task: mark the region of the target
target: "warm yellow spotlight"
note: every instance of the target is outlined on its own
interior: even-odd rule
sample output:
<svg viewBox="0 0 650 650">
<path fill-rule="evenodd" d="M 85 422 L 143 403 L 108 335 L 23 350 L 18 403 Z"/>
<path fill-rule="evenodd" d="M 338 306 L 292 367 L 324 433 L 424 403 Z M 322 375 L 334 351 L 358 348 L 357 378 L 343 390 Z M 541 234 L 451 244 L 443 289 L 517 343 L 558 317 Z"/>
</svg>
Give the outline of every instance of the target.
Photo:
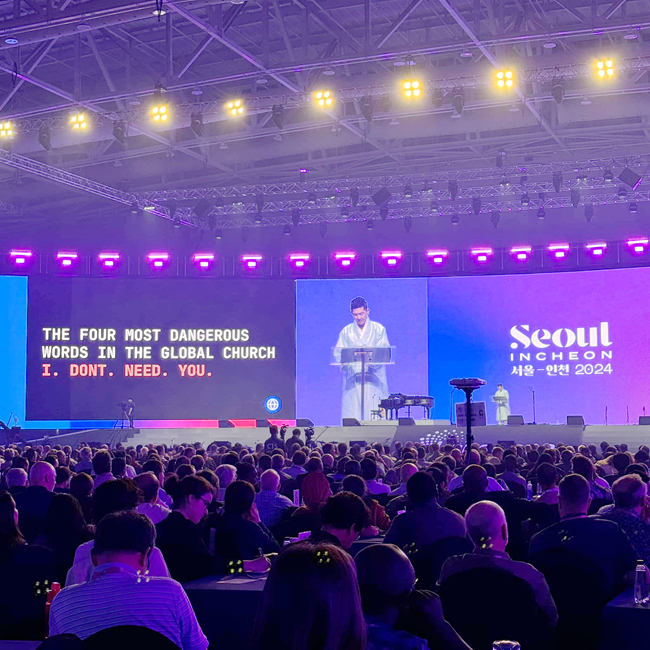
<svg viewBox="0 0 650 650">
<path fill-rule="evenodd" d="M 319 108 L 332 108 L 334 101 L 332 92 L 328 90 L 322 90 L 314 93 L 314 100 L 316 104 Z"/>
<path fill-rule="evenodd" d="M 231 116 L 235 117 L 244 114 L 244 107 L 243 100 L 238 99 L 228 102 L 226 105 L 226 109 Z"/>
<path fill-rule="evenodd" d="M 596 61 L 596 69 L 598 78 L 602 80 L 614 77 L 615 71 L 614 63 L 612 59 L 605 59 Z"/>
<path fill-rule="evenodd" d="M 422 93 L 422 83 L 418 80 L 407 80 L 402 83 L 402 91 L 405 98 L 410 99 L 417 98 L 421 97 Z"/>
<path fill-rule="evenodd" d="M 70 124 L 73 129 L 78 130 L 82 130 L 86 129 L 88 125 L 85 113 L 75 113 L 70 116 Z"/>
<path fill-rule="evenodd" d="M 3 138 L 11 137 L 13 134 L 13 127 L 10 121 L 0 122 L 0 137 Z"/>
<path fill-rule="evenodd" d="M 163 122 L 167 121 L 169 115 L 168 106 L 165 104 L 161 104 L 159 105 L 154 105 L 151 110 L 151 116 L 153 121 L 158 122 Z"/>
<path fill-rule="evenodd" d="M 514 87 L 515 77 L 514 71 L 510 70 L 498 70 L 496 73 L 496 84 L 499 89 L 510 89 Z"/>
</svg>

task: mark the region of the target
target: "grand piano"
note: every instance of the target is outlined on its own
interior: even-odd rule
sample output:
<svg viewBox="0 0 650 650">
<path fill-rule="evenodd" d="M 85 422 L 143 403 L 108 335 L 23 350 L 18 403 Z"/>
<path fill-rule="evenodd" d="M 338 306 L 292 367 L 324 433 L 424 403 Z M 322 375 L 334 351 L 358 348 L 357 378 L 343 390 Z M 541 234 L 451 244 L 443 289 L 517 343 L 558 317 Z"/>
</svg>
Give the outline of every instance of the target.
<svg viewBox="0 0 650 650">
<path fill-rule="evenodd" d="M 387 419 L 399 419 L 399 411 L 403 408 L 407 408 L 407 417 L 411 417 L 411 407 L 419 407 L 423 408 L 424 419 L 429 419 L 431 409 L 434 405 L 434 398 L 429 396 L 410 396 L 399 393 L 397 394 L 392 394 L 387 398 L 380 401 L 379 408 L 385 410 L 387 415 Z"/>
</svg>

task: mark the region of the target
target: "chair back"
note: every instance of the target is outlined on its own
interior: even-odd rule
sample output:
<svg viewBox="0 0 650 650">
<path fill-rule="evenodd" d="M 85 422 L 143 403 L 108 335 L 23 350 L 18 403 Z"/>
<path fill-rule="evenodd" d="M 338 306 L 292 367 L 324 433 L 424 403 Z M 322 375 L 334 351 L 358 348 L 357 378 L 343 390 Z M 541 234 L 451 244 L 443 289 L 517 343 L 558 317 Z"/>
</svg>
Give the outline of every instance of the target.
<svg viewBox="0 0 650 650">
<path fill-rule="evenodd" d="M 145 648 L 154 648 L 158 650 L 178 650 L 178 646 L 162 633 L 145 627 L 130 625 L 125 625 L 104 629 L 88 637 L 84 642 L 86 650 L 106 650 L 106 648 L 118 648 L 122 650 L 141 650 Z"/>
<path fill-rule="evenodd" d="M 450 557 L 472 552 L 474 545 L 465 537 L 445 537 L 431 544 L 425 545 L 419 548 L 412 547 L 407 552 L 415 570 L 418 581 L 418 589 L 435 590 L 444 563 Z"/>
<path fill-rule="evenodd" d="M 488 567 L 476 567 L 449 576 L 442 582 L 439 591 L 445 618 L 473 650 L 492 650 L 494 640 L 507 639 L 517 641 L 527 650 L 541 650 L 547 648 L 551 632 L 546 615 L 537 603 L 532 587 L 524 580 L 504 570 Z"/>
<path fill-rule="evenodd" d="M 510 481 L 504 480 L 509 489 L 513 494 L 517 498 L 526 499 L 527 496 L 526 491 L 526 487 L 519 483 L 514 481 Z"/>
</svg>

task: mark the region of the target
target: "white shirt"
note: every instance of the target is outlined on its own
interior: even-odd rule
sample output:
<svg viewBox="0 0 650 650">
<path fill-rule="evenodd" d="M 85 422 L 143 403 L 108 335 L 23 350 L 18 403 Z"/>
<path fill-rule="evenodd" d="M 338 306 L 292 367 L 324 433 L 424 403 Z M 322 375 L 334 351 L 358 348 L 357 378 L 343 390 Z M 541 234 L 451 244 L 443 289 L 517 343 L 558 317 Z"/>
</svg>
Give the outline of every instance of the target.
<svg viewBox="0 0 650 650">
<path fill-rule="evenodd" d="M 91 551 L 94 546 L 94 540 L 91 540 L 77 547 L 74 558 L 73 565 L 67 573 L 65 587 L 86 582 L 91 578 L 94 568 L 91 557 Z M 153 547 L 150 557 L 149 576 L 164 577 L 170 578 L 170 574 L 162 554 L 158 547 Z"/>
<path fill-rule="evenodd" d="M 157 577 L 140 579 L 133 567 L 119 563 L 107 563 L 94 568 L 90 582 L 67 587 L 54 598 L 51 607 L 49 625 L 50 636 L 61 634 L 74 634 L 83 640 L 102 630 L 118 626 L 129 625 L 141 626 L 161 633 L 183 650 L 205 650 L 208 646 L 208 641 L 201 629 L 188 598 L 181 585 L 170 578 Z"/>
<path fill-rule="evenodd" d="M 171 510 L 163 505 L 158 503 L 141 503 L 136 508 L 137 512 L 146 515 L 152 522 L 155 525 L 166 518 L 170 514 Z"/>
<path fill-rule="evenodd" d="M 390 487 L 387 485 L 382 484 L 375 480 L 370 480 L 366 482 L 366 486 L 369 494 L 376 495 L 383 494 L 387 494 L 391 492 Z"/>
<path fill-rule="evenodd" d="M 487 492 L 494 492 L 503 491 L 503 489 L 496 479 L 488 476 L 488 481 Z M 463 481 L 462 476 L 456 476 L 450 483 L 448 489 L 449 492 L 452 492 L 457 489 L 463 487 Z"/>
</svg>

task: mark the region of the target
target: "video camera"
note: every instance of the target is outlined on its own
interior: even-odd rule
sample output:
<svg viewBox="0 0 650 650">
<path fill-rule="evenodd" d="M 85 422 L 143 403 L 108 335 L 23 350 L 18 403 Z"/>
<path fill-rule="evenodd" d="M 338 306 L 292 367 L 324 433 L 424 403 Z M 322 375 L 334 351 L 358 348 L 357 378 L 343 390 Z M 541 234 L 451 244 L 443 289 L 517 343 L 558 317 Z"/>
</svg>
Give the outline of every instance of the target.
<svg viewBox="0 0 650 650">
<path fill-rule="evenodd" d="M 283 424 L 280 429 L 279 433 L 282 440 L 286 439 L 285 438 L 288 427 L 287 424 Z"/>
</svg>

